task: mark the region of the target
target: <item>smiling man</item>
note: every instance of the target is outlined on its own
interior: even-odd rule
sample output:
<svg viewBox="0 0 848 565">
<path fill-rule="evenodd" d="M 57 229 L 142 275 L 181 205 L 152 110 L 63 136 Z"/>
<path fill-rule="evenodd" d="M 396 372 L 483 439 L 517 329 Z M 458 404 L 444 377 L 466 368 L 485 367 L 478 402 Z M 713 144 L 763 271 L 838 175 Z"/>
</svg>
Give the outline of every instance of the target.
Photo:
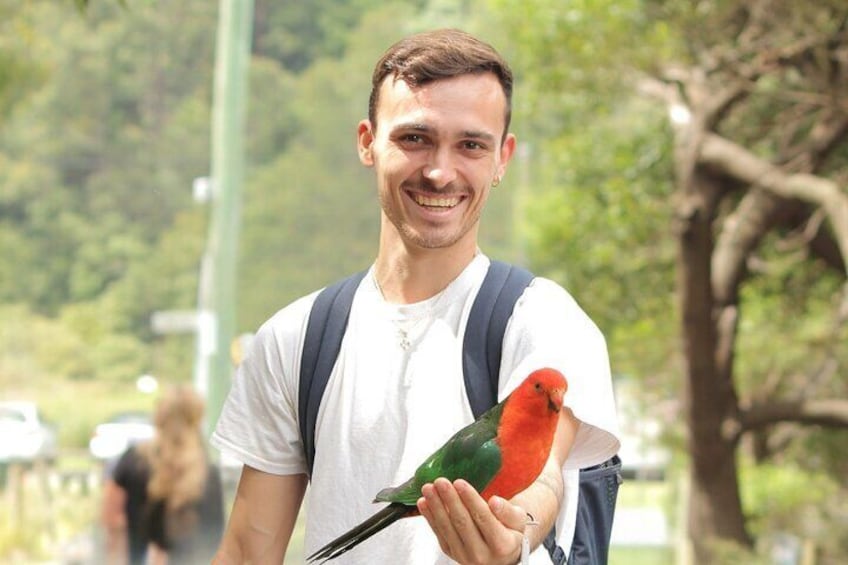
<svg viewBox="0 0 848 565">
<path fill-rule="evenodd" d="M 279 563 L 283 558 L 309 481 L 305 550 L 311 552 L 372 514 L 375 493 L 405 480 L 430 453 L 473 418 L 463 379 L 462 343 L 470 308 L 491 263 L 478 247 L 479 222 L 491 190 L 503 179 L 517 142 L 509 130 L 513 78 L 507 64 L 491 46 L 459 30 L 437 30 L 408 37 L 389 48 L 374 69 L 368 117 L 357 125 L 357 146 L 361 162 L 374 170 L 381 209 L 377 258 L 356 289 L 345 336 L 322 398 L 315 427 L 315 457 L 311 477 L 299 428 L 298 404 L 300 361 L 309 314 L 318 293 L 309 294 L 282 309 L 262 326 L 234 381 L 211 442 L 245 462 L 229 524 L 216 559 L 218 563 Z M 400 521 L 337 559 L 341 564 L 517 563 L 525 534 L 534 548 L 555 523 L 566 551 L 574 523 L 577 469 L 604 461 L 618 450 L 617 429 L 606 346 L 601 333 L 565 290 L 548 279 L 536 278 L 517 302 L 503 340 L 498 396 L 502 399 L 536 368 L 554 367 L 566 375 L 569 385 L 550 458 L 537 482 L 510 500 L 483 500 L 467 483 L 439 480 L 424 486 L 417 506 L 423 517 Z M 537 563 L 551 562 L 543 548 L 531 555 Z M 540 525 L 527 528 L 528 512 Z"/>
</svg>

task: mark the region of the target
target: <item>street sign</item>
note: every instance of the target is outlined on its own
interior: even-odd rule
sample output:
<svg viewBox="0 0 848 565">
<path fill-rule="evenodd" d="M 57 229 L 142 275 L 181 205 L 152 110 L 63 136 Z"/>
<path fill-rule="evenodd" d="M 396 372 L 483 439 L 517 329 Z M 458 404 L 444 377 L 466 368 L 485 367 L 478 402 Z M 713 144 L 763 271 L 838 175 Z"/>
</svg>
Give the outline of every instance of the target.
<svg viewBox="0 0 848 565">
<path fill-rule="evenodd" d="M 151 326 L 154 332 L 158 334 L 191 333 L 197 331 L 199 320 L 198 312 L 195 310 L 169 310 L 167 311 L 155 311 L 151 316 Z"/>
</svg>

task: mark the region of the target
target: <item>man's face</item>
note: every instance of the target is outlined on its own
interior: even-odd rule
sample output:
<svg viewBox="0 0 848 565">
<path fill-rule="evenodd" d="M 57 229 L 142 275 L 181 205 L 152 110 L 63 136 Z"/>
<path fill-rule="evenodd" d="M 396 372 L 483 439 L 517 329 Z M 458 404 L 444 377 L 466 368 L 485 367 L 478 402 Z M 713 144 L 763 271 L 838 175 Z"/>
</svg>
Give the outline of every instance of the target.
<svg viewBox="0 0 848 565">
<path fill-rule="evenodd" d="M 506 100 L 499 82 L 492 73 L 462 76 L 433 82 L 413 89 L 403 81 L 388 78 L 381 84 L 376 115 L 376 131 L 367 119 L 360 123 L 358 133 L 360 158 L 365 166 L 374 166 L 383 214 L 383 230 L 394 230 L 406 245 L 426 249 L 444 248 L 460 244 L 476 248 L 477 226 L 494 177 L 502 177 L 515 146 L 515 138 L 510 134 L 501 142 L 505 125 Z"/>
</svg>

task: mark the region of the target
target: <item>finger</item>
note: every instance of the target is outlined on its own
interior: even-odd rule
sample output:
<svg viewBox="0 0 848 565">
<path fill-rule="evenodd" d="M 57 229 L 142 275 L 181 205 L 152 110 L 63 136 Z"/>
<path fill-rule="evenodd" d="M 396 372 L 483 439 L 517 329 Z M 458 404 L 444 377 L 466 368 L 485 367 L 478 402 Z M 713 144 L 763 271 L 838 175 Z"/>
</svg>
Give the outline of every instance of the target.
<svg viewBox="0 0 848 565">
<path fill-rule="evenodd" d="M 417 500 L 416 505 L 419 512 L 427 521 L 432 527 L 435 519 L 430 506 L 425 495 L 425 491 L 429 491 L 433 488 L 432 484 L 427 483 L 422 488 L 422 496 Z"/>
<path fill-rule="evenodd" d="M 523 508 L 509 502 L 502 498 L 494 495 L 489 501 L 489 506 L 497 520 L 507 528 L 521 532 L 523 532 L 529 521 L 529 516 Z"/>
<path fill-rule="evenodd" d="M 487 549 L 485 541 L 479 530 L 471 513 L 458 493 L 454 484 L 446 480 L 437 480 L 435 485 L 441 499 L 446 508 L 458 543 L 452 545 L 455 560 L 458 556 L 484 555 Z M 464 487 L 473 492 L 479 503 L 485 507 L 485 503 L 468 483 L 462 481 Z"/>
<path fill-rule="evenodd" d="M 422 498 L 419 502 L 418 506 L 439 540 L 442 551 L 456 559 L 456 548 L 461 547 L 461 543 L 452 523 L 448 508 L 445 504 L 436 485 L 447 481 L 443 479 L 437 479 L 435 484 L 429 484 L 422 487 Z"/>
<path fill-rule="evenodd" d="M 495 557 L 500 558 L 510 555 L 519 555 L 524 523 L 527 515 L 518 507 L 508 503 L 501 498 L 499 511 L 510 522 L 506 524 L 501 521 L 490 505 L 466 481 L 457 481 L 455 484 L 457 492 L 467 508 L 485 544 Z M 495 508 L 499 505 L 496 501 Z"/>
</svg>

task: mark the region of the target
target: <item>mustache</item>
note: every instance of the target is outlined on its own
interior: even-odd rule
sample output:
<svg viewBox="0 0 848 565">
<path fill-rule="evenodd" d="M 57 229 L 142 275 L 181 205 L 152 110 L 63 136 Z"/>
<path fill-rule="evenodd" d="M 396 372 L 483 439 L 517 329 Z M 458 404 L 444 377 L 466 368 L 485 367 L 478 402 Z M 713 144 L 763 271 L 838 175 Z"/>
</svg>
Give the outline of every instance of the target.
<svg viewBox="0 0 848 565">
<path fill-rule="evenodd" d="M 416 192 L 434 195 L 435 196 L 461 196 L 466 193 L 454 182 L 449 183 L 442 188 L 438 188 L 429 180 L 425 178 L 422 179 L 405 183 L 402 188 Z"/>
</svg>

